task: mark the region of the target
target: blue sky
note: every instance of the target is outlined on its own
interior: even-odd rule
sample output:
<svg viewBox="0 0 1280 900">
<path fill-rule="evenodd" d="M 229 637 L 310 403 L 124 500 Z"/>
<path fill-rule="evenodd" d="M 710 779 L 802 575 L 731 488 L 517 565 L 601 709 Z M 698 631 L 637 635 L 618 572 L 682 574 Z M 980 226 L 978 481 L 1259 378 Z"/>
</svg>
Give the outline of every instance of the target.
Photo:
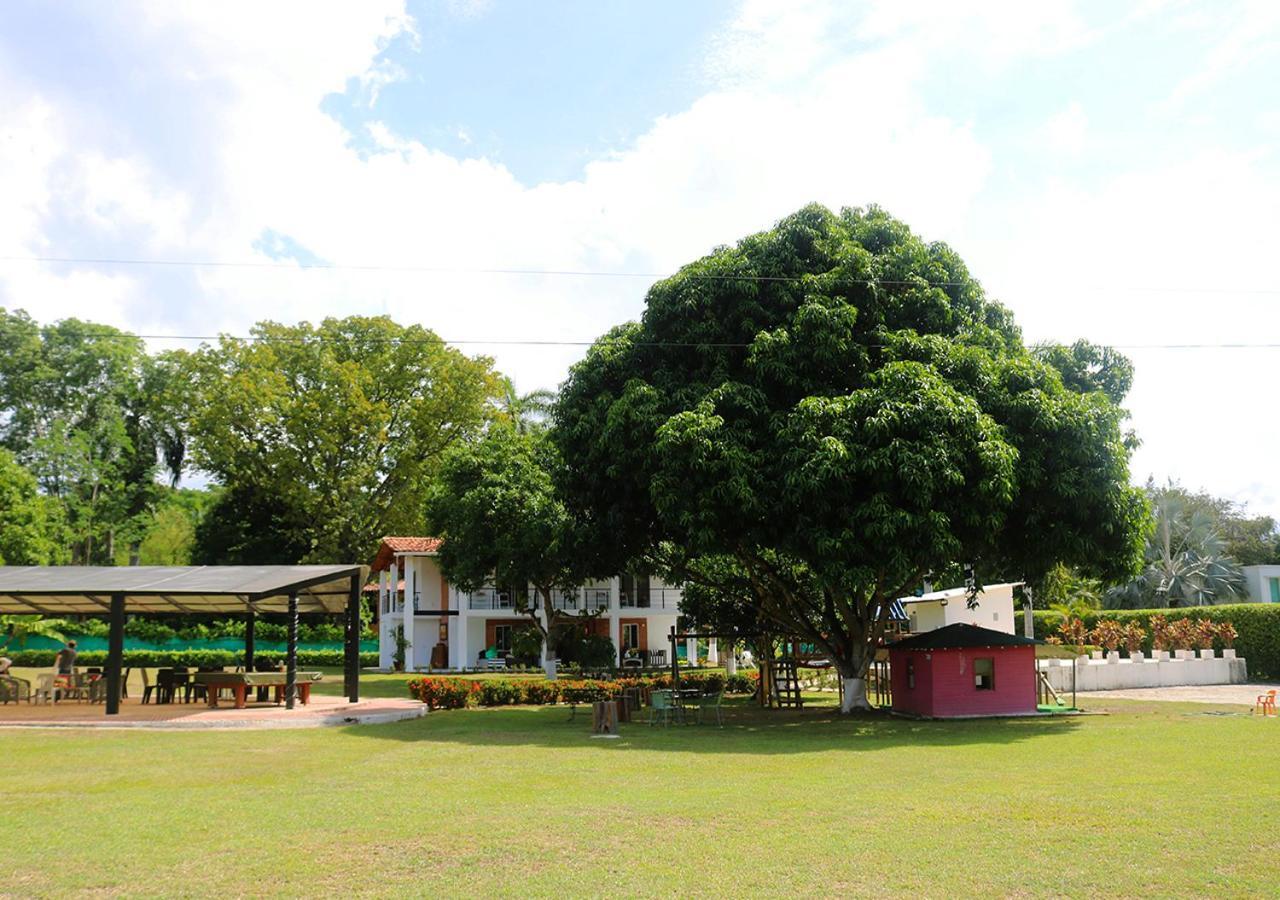
<svg viewBox="0 0 1280 900">
<path fill-rule="evenodd" d="M 1273 267 L 1280 192 L 1280 3 L 1162 0 L 1135 3 L 750 0 L 620 2 L 481 0 L 169 3 L 147 0 L 49 4 L 16 0 L 0 6 L 0 305 L 26 308 L 42 320 L 76 315 L 156 335 L 242 333 L 255 321 L 385 312 L 457 340 L 589 340 L 640 311 L 650 278 L 492 274 L 493 269 L 661 273 L 764 227 L 806 203 L 885 206 L 927 238 L 952 243 L 990 292 L 1011 307 L 1030 340 L 1090 339 L 1125 347 L 1138 369 L 1129 409 L 1143 444 L 1134 461 L 1135 479 L 1175 477 L 1280 516 L 1280 480 L 1273 463 L 1280 425 L 1265 405 L 1280 351 L 1264 349 L 1173 350 L 1149 345 L 1265 342 L 1280 333 L 1280 284 Z M 467 345 L 492 355 L 524 390 L 558 384 L 580 348 Z M 31 262 L 47 256 L 254 263 L 220 267 Z M 337 269 L 294 268 L 321 261 Z"/>
</svg>

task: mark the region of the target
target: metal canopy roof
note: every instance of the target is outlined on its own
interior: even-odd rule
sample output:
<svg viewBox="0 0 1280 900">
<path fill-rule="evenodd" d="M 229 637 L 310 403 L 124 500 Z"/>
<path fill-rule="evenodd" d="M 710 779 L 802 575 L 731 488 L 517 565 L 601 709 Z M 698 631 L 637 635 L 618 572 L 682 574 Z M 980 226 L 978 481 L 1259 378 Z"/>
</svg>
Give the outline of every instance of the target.
<svg viewBox="0 0 1280 900">
<path fill-rule="evenodd" d="M 289 594 L 297 593 L 299 612 L 336 614 L 345 611 L 353 575 L 362 586 L 367 578 L 367 567 L 347 565 L 301 565 L 295 566 L 109 567 L 56 566 L 48 567 L 0 567 L 0 614 L 107 614 L 112 595 L 123 594 L 128 612 L 189 614 L 243 612 L 251 608 L 260 612 L 286 612 Z"/>
</svg>

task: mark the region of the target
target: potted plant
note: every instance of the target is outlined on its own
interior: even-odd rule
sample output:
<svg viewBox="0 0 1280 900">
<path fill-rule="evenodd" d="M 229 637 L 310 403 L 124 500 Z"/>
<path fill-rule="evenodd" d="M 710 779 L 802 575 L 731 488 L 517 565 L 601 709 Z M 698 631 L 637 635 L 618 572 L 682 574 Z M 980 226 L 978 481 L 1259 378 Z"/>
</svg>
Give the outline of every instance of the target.
<svg viewBox="0 0 1280 900">
<path fill-rule="evenodd" d="M 1118 621 L 1105 619 L 1098 622 L 1092 632 L 1092 639 L 1105 649 L 1107 661 L 1111 663 L 1118 662 L 1120 655 L 1118 649 L 1124 637 L 1124 632 Z"/>
<path fill-rule="evenodd" d="M 1217 624 L 1217 636 L 1222 643 L 1224 648 L 1222 652 L 1223 659 L 1236 659 L 1236 654 L 1234 647 L 1234 641 L 1238 635 L 1236 630 L 1231 622 L 1221 622 Z"/>
<path fill-rule="evenodd" d="M 1129 622 L 1122 629 L 1122 637 L 1124 645 L 1128 651 L 1130 660 L 1136 663 L 1144 662 L 1143 647 L 1147 634 L 1145 630 L 1136 622 Z"/>
<path fill-rule="evenodd" d="M 1215 657 L 1214 644 L 1218 631 L 1216 623 L 1209 619 L 1201 619 L 1194 624 L 1193 642 L 1198 651 L 1201 659 L 1211 659 Z"/>
<path fill-rule="evenodd" d="M 1190 619 L 1182 618 L 1172 622 L 1169 627 L 1170 635 L 1176 658 L 1183 660 L 1189 660 L 1194 658 L 1193 646 L 1196 639 L 1196 626 Z"/>
<path fill-rule="evenodd" d="M 1150 617 L 1149 622 L 1151 629 L 1153 656 L 1157 661 L 1169 659 L 1169 652 L 1172 647 L 1172 637 L 1169 624 L 1165 616 L 1161 614 L 1157 614 Z"/>
<path fill-rule="evenodd" d="M 403 671 L 405 666 L 406 650 L 410 643 L 405 637 L 403 626 L 396 626 L 393 635 L 393 639 L 395 648 L 393 658 L 393 665 L 394 671 L 399 672 Z"/>
<path fill-rule="evenodd" d="M 1075 647 L 1077 655 L 1083 655 L 1085 645 L 1089 638 L 1089 632 L 1082 620 L 1077 617 L 1069 617 L 1059 625 L 1058 632 L 1063 643 L 1067 645 Z"/>
</svg>

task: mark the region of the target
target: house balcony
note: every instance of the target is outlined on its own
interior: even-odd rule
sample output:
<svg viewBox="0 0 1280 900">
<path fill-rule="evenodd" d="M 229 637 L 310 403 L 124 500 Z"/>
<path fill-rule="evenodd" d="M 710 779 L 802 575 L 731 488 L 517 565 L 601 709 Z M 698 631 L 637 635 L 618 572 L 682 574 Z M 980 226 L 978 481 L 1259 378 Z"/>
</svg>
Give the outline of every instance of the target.
<svg viewBox="0 0 1280 900">
<path fill-rule="evenodd" d="M 636 591 L 634 595 L 625 592 L 620 595 L 620 609 L 625 612 L 640 612 L 649 611 L 673 613 L 678 613 L 681 599 L 681 591 L 676 588 L 651 588 L 647 590 Z"/>
<path fill-rule="evenodd" d="M 591 589 L 573 591 L 553 590 L 552 603 L 554 609 L 571 613 L 594 612 L 608 610 L 610 595 L 609 589 Z M 515 601 L 515 595 L 508 591 L 496 589 L 483 589 L 467 594 L 467 608 L 472 610 L 495 611 L 516 611 L 522 608 Z M 542 609 L 542 597 L 531 588 L 526 595 L 524 609 Z"/>
</svg>

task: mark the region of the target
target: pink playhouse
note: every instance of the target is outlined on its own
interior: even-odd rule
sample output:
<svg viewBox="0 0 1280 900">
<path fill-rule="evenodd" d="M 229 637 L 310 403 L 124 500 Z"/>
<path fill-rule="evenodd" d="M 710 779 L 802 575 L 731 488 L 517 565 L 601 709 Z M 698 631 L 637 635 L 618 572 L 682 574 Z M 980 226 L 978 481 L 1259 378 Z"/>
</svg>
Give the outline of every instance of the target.
<svg viewBox="0 0 1280 900">
<path fill-rule="evenodd" d="M 906 638 L 889 646 L 892 709 L 896 712 L 925 717 L 1001 716 L 1034 714 L 1037 710 L 1036 669 L 1036 640 L 967 624 L 954 624 Z"/>
</svg>

